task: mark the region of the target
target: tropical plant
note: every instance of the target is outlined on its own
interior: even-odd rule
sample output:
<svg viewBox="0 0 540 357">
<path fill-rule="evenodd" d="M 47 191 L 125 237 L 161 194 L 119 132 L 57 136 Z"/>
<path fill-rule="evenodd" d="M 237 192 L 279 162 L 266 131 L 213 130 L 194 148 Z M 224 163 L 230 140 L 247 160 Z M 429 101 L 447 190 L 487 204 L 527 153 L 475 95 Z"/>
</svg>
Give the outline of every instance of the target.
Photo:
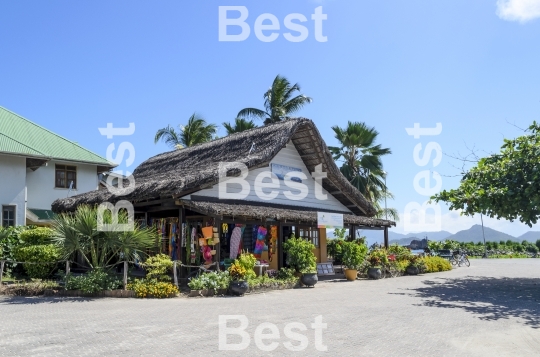
<svg viewBox="0 0 540 357">
<path fill-rule="evenodd" d="M 230 280 L 230 276 L 228 271 L 221 272 L 212 272 L 206 273 L 194 278 L 188 283 L 188 287 L 192 290 L 212 289 L 216 294 L 218 289 L 219 290 L 227 289 L 229 285 Z"/>
<path fill-rule="evenodd" d="M 448 260 L 441 257 L 425 257 L 420 260 L 425 264 L 425 272 L 430 273 L 436 272 L 447 271 L 452 269 L 451 263 Z"/>
<path fill-rule="evenodd" d="M 237 117 L 242 118 L 259 118 L 264 120 L 264 125 L 268 124 L 278 122 L 288 118 L 292 114 L 300 110 L 307 104 L 312 102 L 312 98 L 306 96 L 302 94 L 294 95 L 301 90 L 299 84 L 292 85 L 287 78 L 279 75 L 275 77 L 272 85 L 264 94 L 264 110 L 253 108 L 247 108 L 243 109 L 238 113 Z"/>
<path fill-rule="evenodd" d="M 228 122 L 224 122 L 223 125 L 227 131 L 227 135 L 230 135 L 236 133 L 242 132 L 256 127 L 256 124 L 251 120 L 247 120 L 243 118 L 236 118 L 234 124 L 234 125 Z"/>
<path fill-rule="evenodd" d="M 246 276 L 246 269 L 240 265 L 236 260 L 228 269 L 231 280 L 236 281 L 241 281 L 245 280 Z"/>
<path fill-rule="evenodd" d="M 234 261 L 247 271 L 246 272 L 245 277 L 248 279 L 256 277 L 256 274 L 254 270 L 255 265 L 257 260 L 253 254 L 246 252 L 242 252 L 242 254 Z"/>
<path fill-rule="evenodd" d="M 329 257 L 333 258 L 333 263 L 338 265 L 341 264 L 342 260 L 343 252 L 343 244 L 346 242 L 342 239 L 328 239 L 327 242 L 327 253 Z"/>
<path fill-rule="evenodd" d="M 136 224 L 132 231 L 122 231 L 118 228 L 107 231 L 99 231 L 97 225 L 97 209 L 86 205 L 81 205 L 73 215 L 65 213 L 55 216 L 52 227 L 53 231 L 52 241 L 61 249 L 64 259 L 68 259 L 78 252 L 87 264 L 92 268 L 102 268 L 107 266 L 115 260 L 136 261 L 141 261 L 146 249 L 150 248 L 155 244 L 156 232 L 154 228 L 150 227 L 144 228 Z M 118 223 L 126 223 L 128 219 L 127 212 L 120 211 L 118 215 Z M 105 211 L 103 220 L 105 224 L 113 222 L 110 211 Z"/>
<path fill-rule="evenodd" d="M 379 133 L 372 127 L 367 126 L 364 122 L 349 122 L 346 127 L 333 126 L 332 129 L 340 145 L 329 147 L 335 161 L 342 163 L 340 169 L 343 174 L 351 183 L 355 187 L 371 202 L 376 206 L 378 216 L 388 216 L 394 220 L 398 220 L 398 211 L 392 208 L 382 208 L 380 202 L 386 198 L 391 200 L 394 196 L 388 190 L 385 183 L 386 172 L 383 170 L 382 157 L 391 153 L 390 148 L 384 148 L 379 144 L 375 144 Z"/>
<path fill-rule="evenodd" d="M 156 298 L 171 298 L 177 295 L 179 292 L 178 288 L 170 282 L 158 281 L 155 279 L 140 279 L 132 282 L 127 285 L 127 290 L 133 290 L 138 298 L 145 298 L 149 297 Z"/>
<path fill-rule="evenodd" d="M 194 145 L 210 141 L 213 139 L 217 132 L 217 126 L 214 124 L 209 124 L 195 113 L 188 119 L 187 125 L 183 126 L 179 126 L 179 132 L 169 125 L 168 126 L 157 131 L 154 140 L 157 144 L 160 140 L 172 148 L 181 149 L 186 147 L 190 147 Z"/>
<path fill-rule="evenodd" d="M 367 260 L 370 266 L 375 268 L 379 268 L 383 266 L 389 265 L 388 254 L 385 248 L 376 248 L 371 251 L 368 256 Z"/>
<path fill-rule="evenodd" d="M 347 269 L 360 270 L 361 266 L 365 259 L 368 249 L 365 244 L 359 244 L 355 242 L 344 242 L 342 245 L 342 263 Z"/>
<path fill-rule="evenodd" d="M 297 272 L 300 273 L 316 273 L 316 258 L 313 252 L 315 246 L 310 242 L 302 238 L 297 238 L 293 236 L 287 240 L 283 245 L 284 250 L 287 255 L 287 264 Z"/>
</svg>

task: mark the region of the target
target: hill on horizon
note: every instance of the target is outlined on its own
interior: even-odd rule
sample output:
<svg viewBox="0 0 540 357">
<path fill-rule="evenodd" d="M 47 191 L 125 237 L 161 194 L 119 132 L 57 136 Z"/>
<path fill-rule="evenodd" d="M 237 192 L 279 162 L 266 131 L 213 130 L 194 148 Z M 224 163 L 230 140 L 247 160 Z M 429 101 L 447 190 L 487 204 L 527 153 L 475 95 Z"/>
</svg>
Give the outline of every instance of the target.
<svg viewBox="0 0 540 357">
<path fill-rule="evenodd" d="M 446 239 L 462 242 L 472 242 L 476 243 L 484 241 L 482 229 L 482 226 L 477 224 L 466 230 L 462 230 L 451 236 Z M 485 240 L 495 242 L 511 240 L 512 241 L 519 242 L 523 241 L 515 237 L 488 227 L 484 226 Z"/>
</svg>

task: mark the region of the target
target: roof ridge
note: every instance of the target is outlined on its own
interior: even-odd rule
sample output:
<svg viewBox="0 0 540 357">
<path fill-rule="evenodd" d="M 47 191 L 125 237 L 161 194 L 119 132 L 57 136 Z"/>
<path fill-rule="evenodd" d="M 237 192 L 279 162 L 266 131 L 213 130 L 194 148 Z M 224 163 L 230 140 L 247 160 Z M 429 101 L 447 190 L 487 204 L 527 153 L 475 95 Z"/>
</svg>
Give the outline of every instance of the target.
<svg viewBox="0 0 540 357">
<path fill-rule="evenodd" d="M 30 149 L 36 152 L 41 154 L 45 157 L 49 157 L 48 156 L 39 150 L 36 149 L 17 140 L 0 132 L 0 136 L 1 135 L 20 144 L 21 145 Z"/>
<path fill-rule="evenodd" d="M 110 160 L 108 160 L 93 152 L 66 138 L 60 135 L 55 133 L 44 127 L 18 114 L 0 105 L 0 109 L 4 110 L 33 125 L 41 129 L 46 131 L 51 134 L 76 146 L 83 150 L 104 160 L 108 162 Z M 18 141 L 12 138 L 5 135 L 7 137 L 18 142 Z M 32 149 L 38 152 L 41 152 L 38 150 Z M 28 146 L 23 144 L 23 145 L 28 147 Z"/>
</svg>

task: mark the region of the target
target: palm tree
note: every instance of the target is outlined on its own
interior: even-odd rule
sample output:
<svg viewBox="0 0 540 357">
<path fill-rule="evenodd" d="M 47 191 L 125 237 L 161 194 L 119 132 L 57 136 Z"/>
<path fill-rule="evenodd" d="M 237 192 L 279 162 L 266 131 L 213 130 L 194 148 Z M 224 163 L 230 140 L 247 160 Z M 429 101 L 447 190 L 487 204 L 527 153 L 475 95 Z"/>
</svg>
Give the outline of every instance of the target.
<svg viewBox="0 0 540 357">
<path fill-rule="evenodd" d="M 391 154 L 391 150 L 375 144 L 379 134 L 373 127 L 368 127 L 365 123 L 349 121 L 345 128 L 341 128 L 337 126 L 331 127 L 335 134 L 335 138 L 341 143 L 340 147 L 329 147 L 335 161 L 343 161 L 340 169 L 343 174 L 368 200 L 374 204 L 378 212 L 378 216 L 385 216 L 387 212 L 389 217 L 397 218 L 397 211 L 391 208 L 387 209 L 381 208 L 379 202 L 386 197 L 392 199 L 393 195 L 387 189 L 385 182 L 386 173 L 383 169 L 381 157 L 385 155 Z"/>
<path fill-rule="evenodd" d="M 186 126 L 179 125 L 179 132 L 169 125 L 165 128 L 159 129 L 156 134 L 154 140 L 157 144 L 160 140 L 166 143 L 169 147 L 179 149 L 210 141 L 213 139 L 217 131 L 217 126 L 214 124 L 209 124 L 195 113 L 189 118 Z"/>
<path fill-rule="evenodd" d="M 281 121 L 288 118 L 290 114 L 297 112 L 307 104 L 312 102 L 312 98 L 306 96 L 302 94 L 294 96 L 295 92 L 300 92 L 300 88 L 299 84 L 291 85 L 288 79 L 279 75 L 274 79 L 272 86 L 264 93 L 264 110 L 253 108 L 245 108 L 238 113 L 237 117 L 242 118 L 259 118 L 264 120 L 264 125 Z"/>
<path fill-rule="evenodd" d="M 251 129 L 256 127 L 255 123 L 251 120 L 247 120 L 242 118 L 236 118 L 235 121 L 234 125 L 228 122 L 224 122 L 223 125 L 227 131 L 227 135 L 230 135 L 234 133 L 238 133 L 247 130 Z"/>
</svg>

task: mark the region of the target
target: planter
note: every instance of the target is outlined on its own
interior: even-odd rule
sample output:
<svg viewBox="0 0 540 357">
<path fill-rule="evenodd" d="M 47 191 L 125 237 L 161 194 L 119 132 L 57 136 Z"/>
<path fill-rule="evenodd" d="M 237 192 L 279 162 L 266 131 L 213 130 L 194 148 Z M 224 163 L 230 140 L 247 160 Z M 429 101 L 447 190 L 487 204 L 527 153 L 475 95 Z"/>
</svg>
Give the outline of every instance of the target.
<svg viewBox="0 0 540 357">
<path fill-rule="evenodd" d="M 418 275 L 420 272 L 419 268 L 414 266 L 411 266 L 407 267 L 406 271 L 408 275 Z"/>
<path fill-rule="evenodd" d="M 231 281 L 229 285 L 229 290 L 233 296 L 241 296 L 245 294 L 249 288 L 247 281 Z"/>
<path fill-rule="evenodd" d="M 194 297 L 203 296 L 202 293 L 203 290 L 191 290 L 189 294 L 188 293 L 188 297 Z"/>
<path fill-rule="evenodd" d="M 370 279 L 374 279 L 376 280 L 381 279 L 382 275 L 381 268 L 375 267 L 370 267 L 367 272 L 369 280 Z"/>
<path fill-rule="evenodd" d="M 305 285 L 309 287 L 313 287 L 318 281 L 318 277 L 317 273 L 306 273 L 301 276 L 301 282 Z"/>
<path fill-rule="evenodd" d="M 358 271 L 354 269 L 345 269 L 345 273 L 344 271 L 345 277 L 348 281 L 352 281 L 356 280 Z"/>
</svg>

